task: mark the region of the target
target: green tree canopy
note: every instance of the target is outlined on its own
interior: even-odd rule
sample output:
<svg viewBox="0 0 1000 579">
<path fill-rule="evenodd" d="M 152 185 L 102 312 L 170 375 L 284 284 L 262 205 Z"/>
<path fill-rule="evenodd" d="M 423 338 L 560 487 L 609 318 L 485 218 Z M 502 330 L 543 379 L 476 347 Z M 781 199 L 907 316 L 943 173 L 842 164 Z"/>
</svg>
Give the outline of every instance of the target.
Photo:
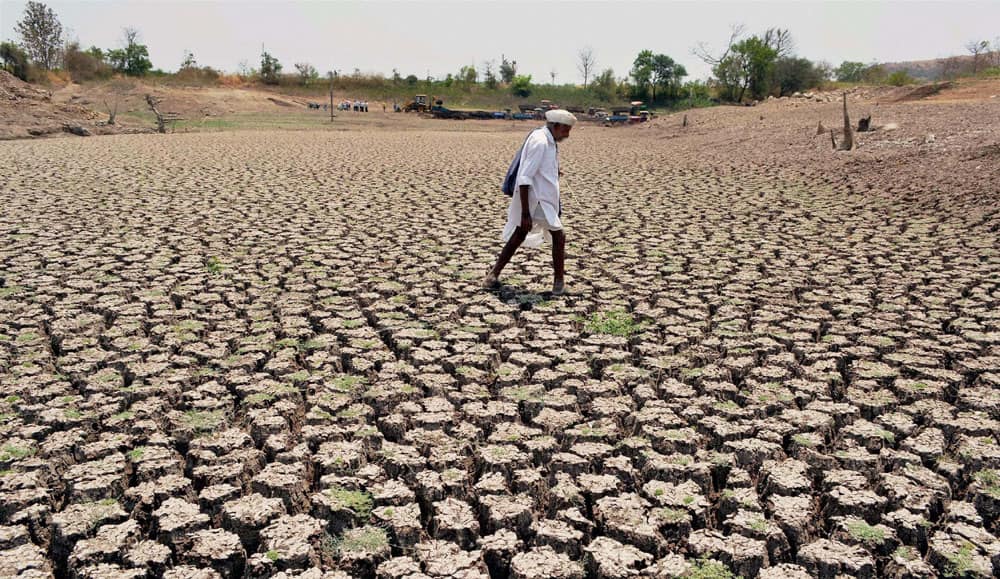
<svg viewBox="0 0 1000 579">
<path fill-rule="evenodd" d="M 57 68 L 61 61 L 63 42 L 63 29 L 58 19 L 52 10 L 42 3 L 29 0 L 26 6 L 23 19 L 17 23 L 15 27 L 21 38 L 21 45 L 29 57 L 39 66 L 47 70 Z"/>
<path fill-rule="evenodd" d="M 858 82 L 862 80 L 862 76 L 866 68 L 865 64 L 860 62 L 844 61 L 834 71 L 836 80 L 843 82 Z"/>
<path fill-rule="evenodd" d="M 532 75 L 517 75 L 512 79 L 511 86 L 511 92 L 515 95 L 523 98 L 530 96 L 532 90 L 531 85 Z"/>
<path fill-rule="evenodd" d="M 29 70 L 29 60 L 27 54 L 17 46 L 10 42 L 2 42 L 0 45 L 0 61 L 2 61 L 0 68 L 7 71 L 22 80 L 27 81 Z"/>
<path fill-rule="evenodd" d="M 279 61 L 275 57 L 264 51 L 261 58 L 260 78 L 266 84 L 278 84 L 282 66 Z"/>
</svg>

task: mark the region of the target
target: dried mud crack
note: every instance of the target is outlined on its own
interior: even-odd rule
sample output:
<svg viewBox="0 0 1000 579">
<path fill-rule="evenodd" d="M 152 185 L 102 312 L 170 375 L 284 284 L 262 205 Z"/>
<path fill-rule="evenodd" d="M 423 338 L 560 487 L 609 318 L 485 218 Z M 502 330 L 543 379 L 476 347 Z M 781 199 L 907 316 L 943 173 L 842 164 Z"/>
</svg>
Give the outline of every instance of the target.
<svg viewBox="0 0 1000 579">
<path fill-rule="evenodd" d="M 0 143 L 0 337 L 0 577 L 518 577 L 991 577 L 1000 572 L 1000 251 L 996 200 L 983 200 L 979 211 L 933 211 L 887 195 L 861 195 L 827 180 L 790 177 L 749 161 L 738 171 L 682 163 L 661 150 L 659 137 L 582 128 L 562 147 L 570 296 L 551 298 L 548 256 L 530 251 L 517 255 L 498 293 L 477 288 L 496 251 L 506 203 L 495 182 L 519 136 L 500 132 L 402 131 L 202 134 Z"/>
</svg>

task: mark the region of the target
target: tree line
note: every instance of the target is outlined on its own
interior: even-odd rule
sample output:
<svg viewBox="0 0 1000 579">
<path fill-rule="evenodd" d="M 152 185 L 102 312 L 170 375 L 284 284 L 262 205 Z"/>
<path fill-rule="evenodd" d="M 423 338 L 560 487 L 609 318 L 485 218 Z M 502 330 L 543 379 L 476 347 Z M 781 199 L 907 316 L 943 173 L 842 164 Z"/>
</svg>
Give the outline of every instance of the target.
<svg viewBox="0 0 1000 579">
<path fill-rule="evenodd" d="M 807 90 L 830 82 L 906 84 L 914 80 L 904 70 L 888 71 L 882 65 L 843 61 L 838 67 L 796 56 L 793 37 L 788 29 L 771 28 L 757 34 L 747 34 L 743 26 L 735 26 L 723 48 L 713 51 L 701 43 L 692 50 L 692 55 L 710 66 L 713 76 L 706 82 L 689 80 L 686 67 L 669 55 L 641 49 L 625 76 L 618 76 L 611 67 L 599 71 L 597 57 L 590 46 L 577 52 L 577 71 L 583 79 L 582 87 L 571 82 L 561 85 L 581 90 L 584 97 L 603 102 L 641 99 L 655 106 L 673 106 L 683 102 L 691 104 L 713 101 L 738 103 Z M 94 46 L 82 50 L 79 41 L 67 39 L 55 12 L 41 2 L 29 1 L 21 20 L 15 26 L 20 42 L 0 42 L 0 67 L 25 80 L 46 80 L 50 71 L 60 71 L 78 82 L 120 76 L 142 77 L 147 75 L 172 76 L 184 81 L 216 82 L 224 73 L 198 64 L 192 52 L 186 50 L 176 73 L 170 74 L 154 68 L 137 29 L 124 28 L 119 46 L 104 49 Z M 502 54 L 499 60 L 487 60 L 479 67 L 471 63 L 442 78 L 404 76 L 394 68 L 391 77 L 364 75 L 357 69 L 348 76 L 332 70 L 326 74 L 328 81 L 367 87 L 440 89 L 469 92 L 501 91 L 518 98 L 530 97 L 541 86 L 557 87 L 557 71 L 551 70 L 547 84 L 519 72 L 517 61 Z M 241 63 L 236 76 L 239 82 L 259 82 L 266 85 L 309 87 L 322 81 L 319 72 L 309 62 L 294 63 L 294 72 L 288 72 L 276 56 L 263 49 L 258 66 Z M 986 70 L 1000 69 L 1000 37 L 992 42 L 985 40 L 970 41 L 965 47 L 972 58 L 946 60 L 941 76 L 981 73 Z"/>
</svg>

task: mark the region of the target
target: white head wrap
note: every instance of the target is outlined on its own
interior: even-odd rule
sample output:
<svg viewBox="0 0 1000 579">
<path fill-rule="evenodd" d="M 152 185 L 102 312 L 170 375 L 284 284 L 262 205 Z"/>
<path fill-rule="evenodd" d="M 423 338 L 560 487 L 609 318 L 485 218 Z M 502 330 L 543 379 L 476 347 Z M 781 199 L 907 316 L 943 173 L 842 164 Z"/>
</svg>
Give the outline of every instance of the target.
<svg viewBox="0 0 1000 579">
<path fill-rule="evenodd" d="M 562 109 L 553 109 L 555 110 L 550 110 L 545 113 L 545 117 L 547 122 L 560 124 L 569 126 L 573 126 L 577 119 L 573 114 L 566 110 Z"/>
</svg>

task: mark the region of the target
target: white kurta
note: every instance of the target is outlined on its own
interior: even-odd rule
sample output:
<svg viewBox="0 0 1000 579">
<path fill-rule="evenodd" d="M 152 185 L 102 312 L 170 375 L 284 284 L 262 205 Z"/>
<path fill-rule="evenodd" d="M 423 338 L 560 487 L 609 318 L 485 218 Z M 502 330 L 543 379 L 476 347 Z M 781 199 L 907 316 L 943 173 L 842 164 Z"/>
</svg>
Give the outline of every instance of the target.
<svg viewBox="0 0 1000 579">
<path fill-rule="evenodd" d="M 529 247 L 540 247 L 544 241 L 551 241 L 550 230 L 561 230 L 558 150 L 555 140 L 546 126 L 533 131 L 527 139 L 522 150 L 516 182 L 517 187 L 510 202 L 507 221 L 502 234 L 502 241 L 507 242 L 521 222 L 521 203 L 519 189 L 521 185 L 529 185 L 528 199 L 529 211 L 533 220 L 533 228 L 522 245 Z"/>
</svg>

